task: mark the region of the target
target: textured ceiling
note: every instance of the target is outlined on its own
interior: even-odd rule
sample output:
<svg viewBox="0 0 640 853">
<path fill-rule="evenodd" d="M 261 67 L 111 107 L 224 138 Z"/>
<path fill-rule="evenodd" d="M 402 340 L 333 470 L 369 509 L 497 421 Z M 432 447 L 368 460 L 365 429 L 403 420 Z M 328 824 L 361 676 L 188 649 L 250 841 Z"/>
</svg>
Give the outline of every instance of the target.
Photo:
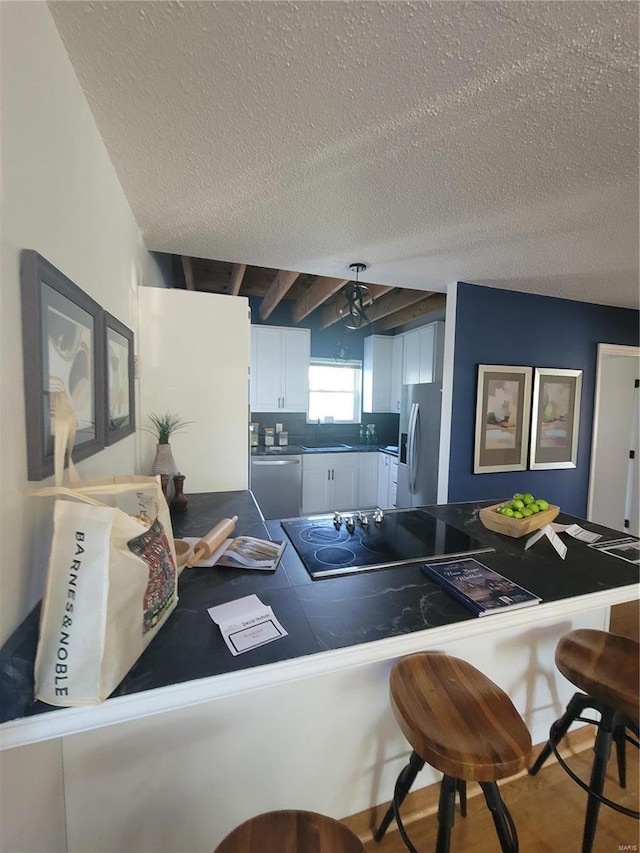
<svg viewBox="0 0 640 853">
<path fill-rule="evenodd" d="M 638 307 L 638 6 L 637 2 L 315 2 L 49 2 L 50 8 L 149 250 L 341 277 L 354 260 L 369 264 L 360 281 L 437 291 L 457 280 L 619 306 Z"/>
</svg>

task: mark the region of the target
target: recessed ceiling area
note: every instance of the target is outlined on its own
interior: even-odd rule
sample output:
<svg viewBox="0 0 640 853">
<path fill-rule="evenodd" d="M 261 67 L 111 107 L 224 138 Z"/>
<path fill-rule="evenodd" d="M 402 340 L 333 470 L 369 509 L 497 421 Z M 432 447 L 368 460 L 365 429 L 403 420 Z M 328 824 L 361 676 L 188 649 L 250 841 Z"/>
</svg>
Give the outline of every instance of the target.
<svg viewBox="0 0 640 853">
<path fill-rule="evenodd" d="M 83 2 L 48 3 L 148 250 L 327 279 L 348 280 L 353 260 L 368 264 L 360 282 L 438 294 L 457 281 L 638 309 L 638 3 L 628 2 L 375 2 L 315 2 Z"/>
</svg>

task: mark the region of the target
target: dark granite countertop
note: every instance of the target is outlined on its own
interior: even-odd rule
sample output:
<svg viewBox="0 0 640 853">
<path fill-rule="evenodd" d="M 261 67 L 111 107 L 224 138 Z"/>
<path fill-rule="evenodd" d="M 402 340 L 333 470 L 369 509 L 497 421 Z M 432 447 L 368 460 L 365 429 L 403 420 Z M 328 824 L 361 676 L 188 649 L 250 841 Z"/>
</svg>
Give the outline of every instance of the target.
<svg viewBox="0 0 640 853">
<path fill-rule="evenodd" d="M 295 658 L 477 618 L 462 605 L 424 576 L 417 564 L 312 581 L 289 543 L 275 572 L 250 571 L 221 568 L 184 569 L 179 580 L 179 603 L 167 622 L 114 693 L 121 696 Z M 478 517 L 479 509 L 492 501 L 426 507 L 428 512 L 495 548 L 495 552 L 483 554 L 478 559 L 540 596 L 547 603 L 638 583 L 638 567 L 616 558 L 597 553 L 583 543 L 571 538 L 566 559 L 561 561 L 545 538 L 525 553 L 523 539 L 510 539 L 485 529 Z M 57 710 L 33 699 L 33 669 L 37 642 L 39 611 L 37 606 L 0 651 L 1 722 Z M 187 510 L 173 516 L 174 536 L 201 536 L 222 518 L 238 514 L 236 534 L 281 540 L 287 538 L 278 521 L 263 521 L 250 491 L 190 495 Z M 207 614 L 207 608 L 253 593 L 273 609 L 289 636 L 236 657 L 230 655 L 219 630 Z M 582 525 L 613 540 L 624 535 L 582 520 Z M 562 514 L 556 519 L 563 524 L 581 520 Z"/>
<path fill-rule="evenodd" d="M 398 449 L 387 446 L 369 445 L 364 444 L 350 445 L 339 447 L 335 445 L 321 446 L 314 447 L 313 449 L 306 449 L 299 445 L 292 444 L 281 447 L 276 446 L 272 447 L 259 446 L 251 448 L 251 457 L 298 455 L 316 455 L 319 453 L 361 453 L 384 452 L 396 456 L 398 455 Z"/>
</svg>

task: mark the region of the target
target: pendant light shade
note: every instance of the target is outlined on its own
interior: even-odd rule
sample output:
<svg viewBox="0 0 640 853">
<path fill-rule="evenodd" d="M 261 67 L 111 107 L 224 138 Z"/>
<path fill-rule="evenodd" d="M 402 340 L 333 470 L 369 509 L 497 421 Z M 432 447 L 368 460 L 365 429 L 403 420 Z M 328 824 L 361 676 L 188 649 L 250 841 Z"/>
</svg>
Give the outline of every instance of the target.
<svg viewBox="0 0 640 853">
<path fill-rule="evenodd" d="M 370 323 L 364 309 L 373 303 L 373 297 L 368 287 L 358 283 L 359 273 L 366 270 L 366 264 L 357 262 L 350 264 L 349 269 L 355 273 L 355 281 L 344 286 L 342 293 L 346 303 L 339 309 L 339 315 L 343 324 L 347 329 L 356 330 Z"/>
</svg>

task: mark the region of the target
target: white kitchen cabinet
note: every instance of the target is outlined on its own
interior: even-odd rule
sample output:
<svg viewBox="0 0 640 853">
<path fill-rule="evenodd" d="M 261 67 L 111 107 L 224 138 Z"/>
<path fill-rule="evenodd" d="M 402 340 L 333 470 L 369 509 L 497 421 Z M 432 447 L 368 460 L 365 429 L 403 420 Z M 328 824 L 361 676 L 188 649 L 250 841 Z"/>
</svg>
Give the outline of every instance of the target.
<svg viewBox="0 0 640 853">
<path fill-rule="evenodd" d="M 357 509 L 360 465 L 359 458 L 361 454 L 353 453 L 322 453 L 320 454 L 303 456 L 302 481 L 302 514 Z"/>
<path fill-rule="evenodd" d="M 357 508 L 363 509 L 377 506 L 378 482 L 378 456 L 381 454 L 374 452 L 359 453 L 359 459 L 360 467 Z"/>
<path fill-rule="evenodd" d="M 390 405 L 391 395 L 392 367 L 393 337 L 378 335 L 372 335 L 364 338 L 363 377 L 363 411 L 368 413 L 387 412 L 391 411 Z"/>
<path fill-rule="evenodd" d="M 401 396 L 403 380 L 403 363 L 404 341 L 404 335 L 397 335 L 392 338 L 391 380 L 390 403 L 389 411 L 393 413 L 400 413 L 401 407 Z"/>
<path fill-rule="evenodd" d="M 398 462 L 397 458 L 389 454 L 380 452 L 378 462 L 378 476 L 377 505 L 383 509 L 394 508 L 396 504 L 397 482 Z"/>
<path fill-rule="evenodd" d="M 402 378 L 403 384 L 429 383 L 441 381 L 442 375 L 444 340 L 444 322 L 438 320 L 403 334 L 403 365 Z"/>
<path fill-rule="evenodd" d="M 251 330 L 251 353 L 250 398 L 252 411 L 263 412 L 307 412 L 310 351 L 310 330 L 284 327 L 252 325 Z"/>
</svg>

